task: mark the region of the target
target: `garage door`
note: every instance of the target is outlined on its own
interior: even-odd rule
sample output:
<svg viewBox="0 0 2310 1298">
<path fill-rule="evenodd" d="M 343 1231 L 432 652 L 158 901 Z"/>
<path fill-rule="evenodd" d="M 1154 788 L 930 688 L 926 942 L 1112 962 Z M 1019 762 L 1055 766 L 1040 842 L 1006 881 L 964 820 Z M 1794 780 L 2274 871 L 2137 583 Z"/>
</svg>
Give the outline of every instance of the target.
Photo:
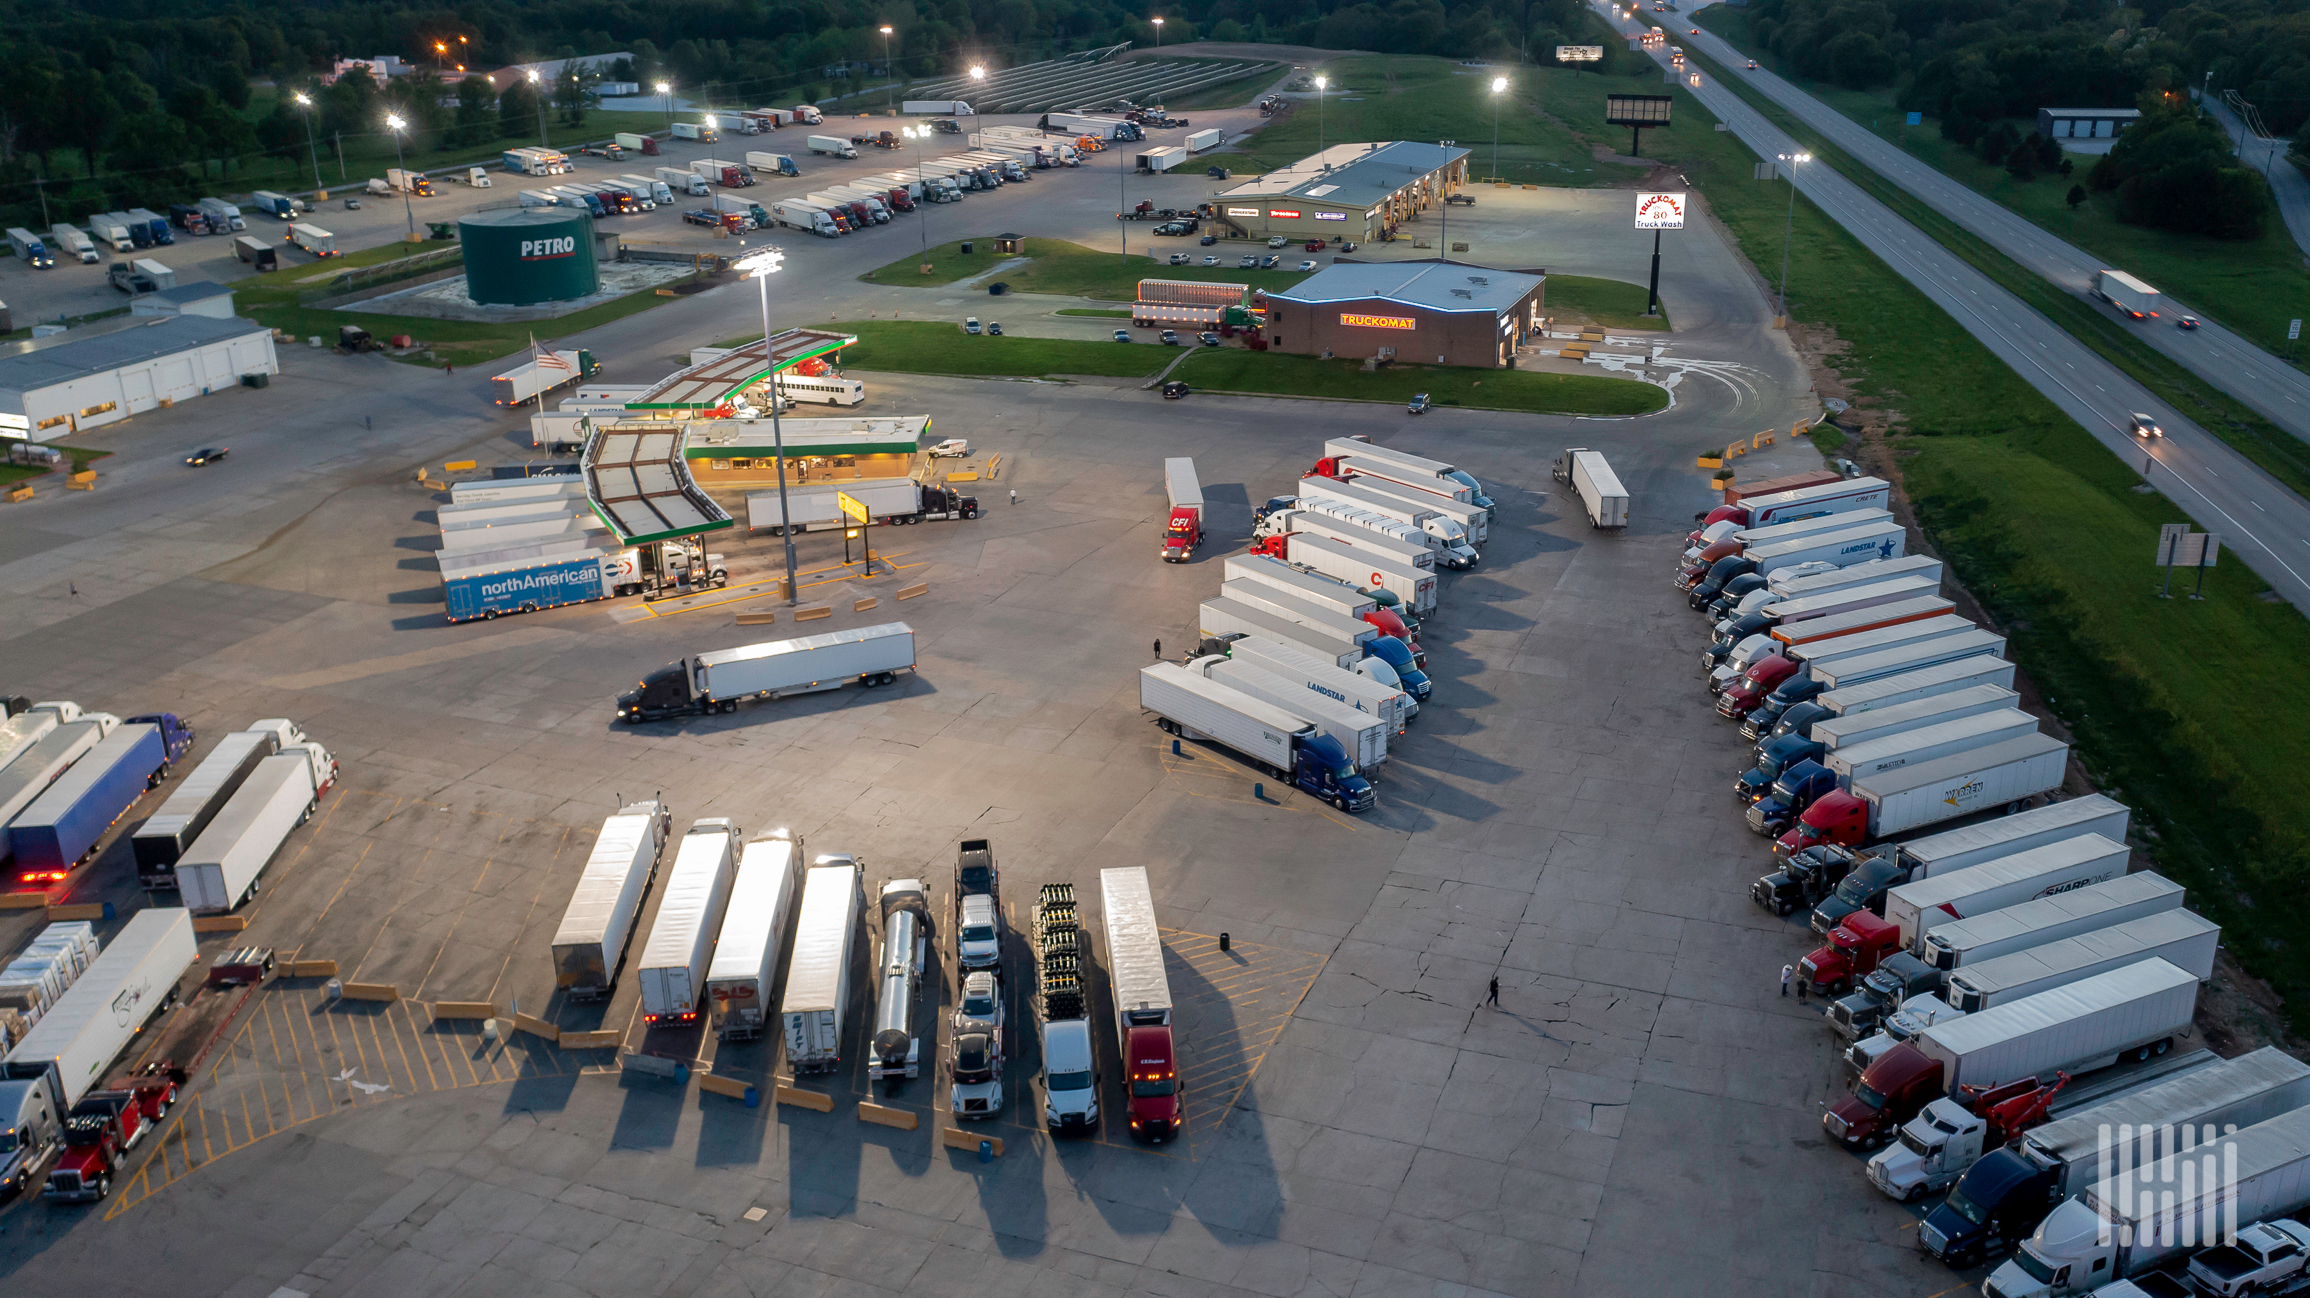
<svg viewBox="0 0 2310 1298">
<path fill-rule="evenodd" d="M 194 377 L 193 367 L 189 358 L 180 356 L 161 359 L 153 367 L 153 382 L 159 396 L 173 400 L 184 400 L 200 395 L 200 388 Z"/>
<path fill-rule="evenodd" d="M 156 402 L 152 375 L 148 368 L 139 367 L 121 371 L 119 375 L 125 408 L 129 414 L 141 413 L 155 408 Z"/>
</svg>

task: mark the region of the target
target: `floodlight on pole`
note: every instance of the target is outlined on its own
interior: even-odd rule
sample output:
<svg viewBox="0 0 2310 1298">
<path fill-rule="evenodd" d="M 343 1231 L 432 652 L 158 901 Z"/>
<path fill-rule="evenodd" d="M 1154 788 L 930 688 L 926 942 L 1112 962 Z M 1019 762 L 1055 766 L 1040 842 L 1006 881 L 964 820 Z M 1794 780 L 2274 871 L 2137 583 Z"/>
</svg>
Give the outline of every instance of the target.
<svg viewBox="0 0 2310 1298">
<path fill-rule="evenodd" d="M 894 104 L 895 78 L 891 60 L 890 43 L 894 30 L 891 25 L 885 24 L 879 28 L 885 47 L 885 75 L 888 80 L 886 87 L 886 108 L 895 111 Z"/>
<path fill-rule="evenodd" d="M 928 208 L 930 204 L 929 189 L 926 183 L 922 150 L 923 141 L 933 132 L 926 126 L 911 126 L 902 128 L 901 135 L 912 141 L 917 155 L 918 167 L 918 177 L 917 188 L 921 191 L 920 198 L 921 213 L 918 222 L 920 230 L 924 264 L 928 264 L 927 243 Z"/>
<path fill-rule="evenodd" d="M 1319 158 L 1324 150 L 1324 92 L 1328 82 L 1328 77 L 1320 75 L 1314 78 L 1314 85 L 1318 92 L 1319 98 Z"/>
<path fill-rule="evenodd" d="M 541 141 L 541 147 L 550 147 L 544 110 L 545 102 L 541 76 L 535 69 L 527 70 L 526 77 L 532 88 L 533 99 L 536 101 Z"/>
<path fill-rule="evenodd" d="M 787 595 L 790 606 L 797 603 L 797 566 L 788 501 L 786 470 L 779 413 L 781 403 L 778 392 L 777 374 L 774 369 L 768 377 L 768 399 L 771 411 L 780 503 L 780 530 L 784 541 Z M 782 268 L 784 256 L 782 249 L 770 246 L 733 261 L 731 268 L 758 282 L 765 335 L 765 365 L 770 366 L 770 310 L 767 292 L 768 278 Z"/>
<path fill-rule="evenodd" d="M 1498 180 L 1501 174 L 1498 160 L 1499 140 L 1499 115 L 1502 99 L 1509 86 L 1509 79 L 1503 76 L 1493 78 L 1490 88 L 1495 101 L 1495 127 L 1493 157 L 1493 180 Z"/>
<path fill-rule="evenodd" d="M 295 92 L 294 97 L 307 126 L 309 153 L 315 178 L 316 196 L 321 192 L 323 185 L 317 162 L 317 150 L 310 111 L 313 102 L 304 92 Z"/>
<path fill-rule="evenodd" d="M 666 117 L 670 134 L 673 124 L 673 110 L 671 96 L 673 86 L 670 81 L 660 81 L 654 86 L 658 93 L 665 97 L 666 109 Z"/>
<path fill-rule="evenodd" d="M 1162 31 L 1165 19 L 1159 17 L 1153 17 L 1151 21 L 1156 33 L 1158 50 L 1160 50 L 1162 39 Z"/>
<path fill-rule="evenodd" d="M 396 145 L 397 171 L 406 167 L 402 153 L 402 135 L 407 125 L 406 121 L 397 114 L 388 114 L 386 124 L 393 133 Z M 409 234 L 414 234 L 413 208 L 409 196 L 410 186 L 407 177 L 403 174 L 397 186 L 403 193 Z"/>
<path fill-rule="evenodd" d="M 968 74 L 974 84 L 972 105 L 972 126 L 974 135 L 976 126 L 978 93 L 977 87 L 984 84 L 987 74 L 983 66 L 974 65 L 969 69 Z"/>
<path fill-rule="evenodd" d="M 1786 290 L 1790 253 L 1790 245 L 1793 235 L 1793 212 L 1796 193 L 1793 170 L 1796 165 L 1809 162 L 1813 159 L 1809 153 L 1798 152 L 1778 155 L 1780 161 L 1790 164 L 1792 171 L 1789 181 L 1791 189 L 1788 213 L 1785 221 L 1784 240 L 1784 258 L 1780 280 L 1779 313 L 1785 326 L 1787 315 Z"/>
</svg>

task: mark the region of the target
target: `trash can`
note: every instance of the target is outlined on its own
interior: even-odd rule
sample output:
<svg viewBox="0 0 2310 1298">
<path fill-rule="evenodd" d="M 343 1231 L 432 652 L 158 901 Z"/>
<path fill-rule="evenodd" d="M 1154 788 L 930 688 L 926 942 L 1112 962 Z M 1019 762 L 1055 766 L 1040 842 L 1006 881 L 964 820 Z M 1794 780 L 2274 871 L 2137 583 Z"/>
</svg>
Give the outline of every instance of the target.
<svg viewBox="0 0 2310 1298">
<path fill-rule="evenodd" d="M 964 255 L 969 255 L 973 253 L 974 245 L 972 241 L 965 241 L 961 243 L 959 251 Z"/>
</svg>

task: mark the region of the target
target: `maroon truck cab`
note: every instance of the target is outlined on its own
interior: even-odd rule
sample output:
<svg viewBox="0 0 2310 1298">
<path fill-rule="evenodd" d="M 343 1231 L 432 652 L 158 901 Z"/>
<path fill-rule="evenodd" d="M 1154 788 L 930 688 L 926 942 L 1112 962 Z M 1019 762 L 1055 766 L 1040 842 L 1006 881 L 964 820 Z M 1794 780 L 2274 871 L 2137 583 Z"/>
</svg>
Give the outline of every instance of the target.
<svg viewBox="0 0 2310 1298">
<path fill-rule="evenodd" d="M 1793 828 L 1776 841 L 1776 852 L 1784 858 L 1806 848 L 1827 845 L 1859 846 L 1868 839 L 1868 805 L 1849 791 L 1837 790 L 1823 795 L 1804 811 Z"/>
<path fill-rule="evenodd" d="M 1828 943 L 1805 957 L 1798 965 L 1798 975 L 1817 990 L 1841 995 L 1876 968 L 1881 961 L 1899 950 L 1899 928 L 1869 911 L 1863 909 L 1848 916 L 1828 934 Z"/>
<path fill-rule="evenodd" d="M 1736 719 L 1744 717 L 1760 705 L 1774 689 L 1798 672 L 1800 664 L 1777 652 L 1756 660 L 1718 696 L 1716 707 L 1720 715 Z"/>
<path fill-rule="evenodd" d="M 1886 1143 L 1927 1104 L 1942 1095 L 1942 1065 L 1906 1041 L 1889 1049 L 1857 1078 L 1852 1092 L 1827 1108 L 1822 1119 L 1826 1133 L 1850 1148 L 1873 1148 Z"/>
<path fill-rule="evenodd" d="M 1128 1111 L 1131 1131 L 1137 1137 L 1159 1143 L 1173 1138 L 1183 1126 L 1183 1087 L 1179 1079 L 1171 1029 L 1166 1026 L 1136 1026 L 1128 1029 L 1125 1044 L 1129 1099 Z"/>
<path fill-rule="evenodd" d="M 1678 590 L 1689 590 L 1703 579 L 1718 559 L 1736 556 L 1743 552 L 1744 545 L 1728 537 L 1703 548 L 1695 560 L 1685 563 L 1682 567 L 1675 585 Z"/>
<path fill-rule="evenodd" d="M 47 1176 L 46 1197 L 63 1202 L 94 1202 L 107 1197 L 122 1156 L 147 1129 L 145 1106 L 133 1091 L 92 1091 L 73 1107 L 64 1124 L 65 1147 Z"/>
</svg>

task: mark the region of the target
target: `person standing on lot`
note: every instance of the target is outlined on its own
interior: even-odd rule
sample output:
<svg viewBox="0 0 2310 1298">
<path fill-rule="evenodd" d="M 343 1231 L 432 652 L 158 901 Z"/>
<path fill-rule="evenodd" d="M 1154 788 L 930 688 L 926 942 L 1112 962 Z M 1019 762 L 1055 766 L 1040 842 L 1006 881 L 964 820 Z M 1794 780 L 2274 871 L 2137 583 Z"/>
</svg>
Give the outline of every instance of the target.
<svg viewBox="0 0 2310 1298">
<path fill-rule="evenodd" d="M 1789 995 L 1790 985 L 1794 975 L 1794 966 L 1790 964 L 1785 964 L 1780 974 L 1780 994 L 1784 999 Z"/>
<path fill-rule="evenodd" d="M 1500 985 L 1496 975 L 1489 980 L 1487 999 L 1485 1004 L 1490 1007 L 1498 1008 Z"/>
</svg>

